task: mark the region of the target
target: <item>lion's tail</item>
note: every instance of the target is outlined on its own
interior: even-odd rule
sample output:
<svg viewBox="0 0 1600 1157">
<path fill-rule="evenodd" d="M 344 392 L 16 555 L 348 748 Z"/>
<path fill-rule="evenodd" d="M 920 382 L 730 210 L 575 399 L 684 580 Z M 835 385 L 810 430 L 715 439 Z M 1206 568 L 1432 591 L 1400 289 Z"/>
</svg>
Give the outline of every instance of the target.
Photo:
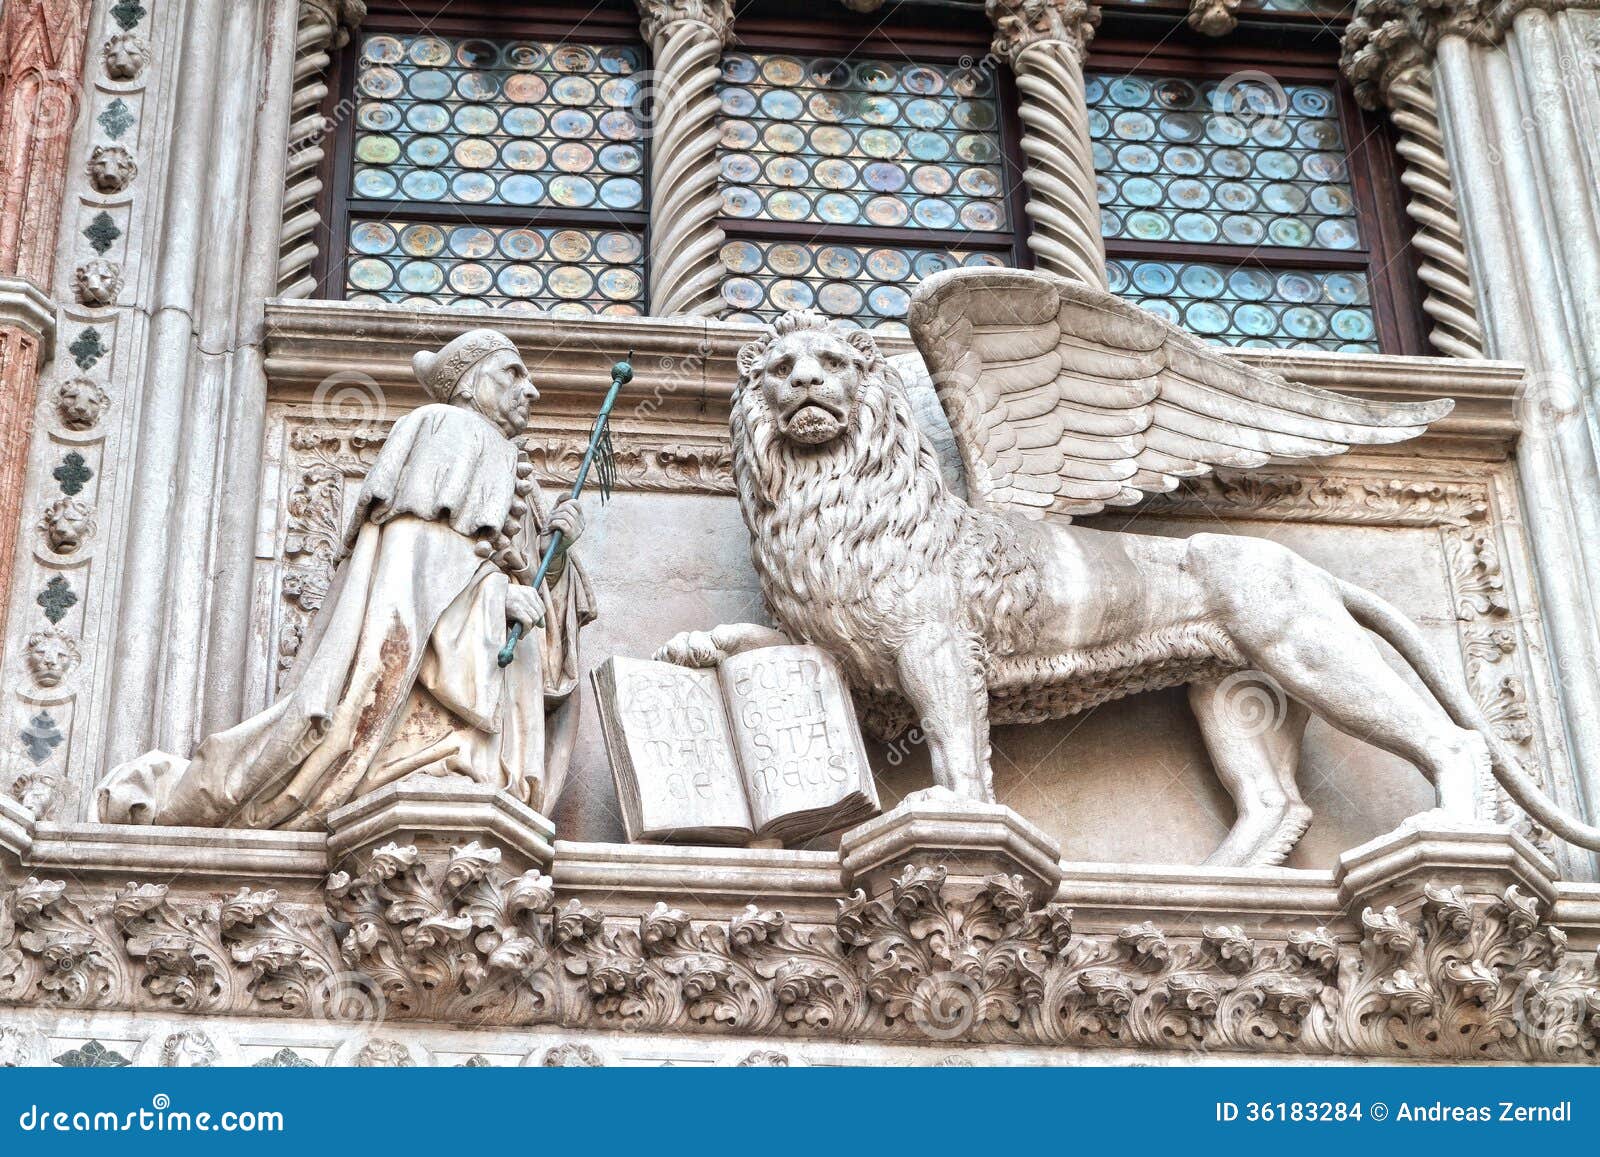
<svg viewBox="0 0 1600 1157">
<path fill-rule="evenodd" d="M 1345 607 L 1360 624 L 1380 636 L 1405 658 L 1456 725 L 1478 732 L 1486 742 L 1494 775 L 1515 801 L 1544 826 L 1567 841 L 1592 850 L 1600 850 L 1600 828 L 1583 823 L 1561 810 L 1521 769 L 1511 751 L 1495 733 L 1459 678 L 1442 666 L 1412 622 L 1382 598 L 1352 584 L 1336 580 Z"/>
</svg>

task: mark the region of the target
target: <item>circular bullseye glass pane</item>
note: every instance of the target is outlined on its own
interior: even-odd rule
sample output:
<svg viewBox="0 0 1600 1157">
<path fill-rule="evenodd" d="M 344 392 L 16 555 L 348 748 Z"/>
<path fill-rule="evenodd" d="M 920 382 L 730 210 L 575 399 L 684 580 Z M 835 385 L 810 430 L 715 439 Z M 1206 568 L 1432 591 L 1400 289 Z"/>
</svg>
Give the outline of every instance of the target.
<svg viewBox="0 0 1600 1157">
<path fill-rule="evenodd" d="M 371 258 L 361 258 L 350 263 L 347 270 L 347 276 L 352 287 L 363 290 L 375 292 L 388 288 L 394 280 L 393 271 L 387 262 Z"/>
</svg>

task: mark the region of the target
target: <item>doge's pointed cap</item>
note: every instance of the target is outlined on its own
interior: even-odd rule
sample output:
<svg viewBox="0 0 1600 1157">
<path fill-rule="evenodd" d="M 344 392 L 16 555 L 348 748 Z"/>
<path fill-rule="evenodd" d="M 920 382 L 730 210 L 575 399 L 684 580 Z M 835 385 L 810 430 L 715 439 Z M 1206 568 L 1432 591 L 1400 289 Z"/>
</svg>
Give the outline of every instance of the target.
<svg viewBox="0 0 1600 1157">
<path fill-rule="evenodd" d="M 413 373 L 427 393 L 438 402 L 448 402 L 455 394 L 465 373 L 484 358 L 499 351 L 517 352 L 514 343 L 499 331 L 488 329 L 475 329 L 458 336 L 436 352 L 420 351 L 413 356 Z"/>
</svg>

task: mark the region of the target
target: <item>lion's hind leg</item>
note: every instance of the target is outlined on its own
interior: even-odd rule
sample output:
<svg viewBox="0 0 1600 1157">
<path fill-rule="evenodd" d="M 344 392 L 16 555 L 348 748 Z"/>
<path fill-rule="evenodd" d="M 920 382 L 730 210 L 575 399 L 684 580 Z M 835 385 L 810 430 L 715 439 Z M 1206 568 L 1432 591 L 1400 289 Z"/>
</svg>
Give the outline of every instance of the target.
<svg viewBox="0 0 1600 1157">
<path fill-rule="evenodd" d="M 1252 672 L 1239 672 L 1223 679 L 1198 682 L 1189 685 L 1189 700 L 1217 775 L 1236 803 L 1236 821 L 1224 840 L 1205 862 L 1211 866 L 1273 866 L 1283 863 L 1309 825 L 1312 813 L 1301 798 L 1296 780 L 1301 742 L 1310 712 Z"/>
</svg>

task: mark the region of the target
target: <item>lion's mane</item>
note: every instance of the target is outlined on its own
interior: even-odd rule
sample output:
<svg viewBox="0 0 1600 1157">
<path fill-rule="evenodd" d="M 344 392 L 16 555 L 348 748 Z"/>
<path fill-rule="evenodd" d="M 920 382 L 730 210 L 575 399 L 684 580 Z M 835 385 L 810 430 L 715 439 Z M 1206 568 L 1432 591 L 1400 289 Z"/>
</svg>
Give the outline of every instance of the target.
<svg viewBox="0 0 1600 1157">
<path fill-rule="evenodd" d="M 869 731 L 893 735 L 910 722 L 899 699 L 892 658 L 904 636 L 921 624 L 906 595 L 920 582 L 953 581 L 974 663 L 983 664 L 1014 649 L 1012 638 L 1037 600 L 1040 576 L 1005 519 L 973 509 L 945 486 L 933 448 L 921 433 L 904 390 L 866 333 L 842 330 L 823 316 L 805 310 L 780 317 L 769 336 L 746 348 L 732 405 L 731 432 L 735 481 L 756 569 L 769 610 L 790 637 L 822 645 L 834 653 L 860 699 Z M 760 387 L 761 366 L 770 343 L 806 329 L 832 330 L 856 352 L 862 387 L 847 431 L 821 447 L 798 445 L 781 435 Z"/>
</svg>

